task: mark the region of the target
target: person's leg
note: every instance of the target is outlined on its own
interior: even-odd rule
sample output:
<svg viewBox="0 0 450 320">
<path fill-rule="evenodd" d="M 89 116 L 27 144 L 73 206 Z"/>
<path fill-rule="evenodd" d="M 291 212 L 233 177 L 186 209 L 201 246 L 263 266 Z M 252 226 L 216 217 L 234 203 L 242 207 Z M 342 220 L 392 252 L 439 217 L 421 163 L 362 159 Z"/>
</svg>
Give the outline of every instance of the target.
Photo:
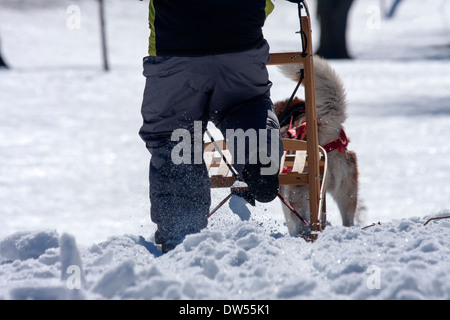
<svg viewBox="0 0 450 320">
<path fill-rule="evenodd" d="M 270 96 L 271 83 L 268 78 L 266 65 L 269 55 L 269 46 L 265 44 L 258 48 L 241 53 L 217 56 L 221 76 L 217 82 L 212 97 L 210 108 L 210 118 L 222 132 L 227 141 L 227 145 L 233 152 L 233 165 L 248 185 L 250 193 L 260 202 L 270 202 L 277 196 L 279 187 L 278 175 L 280 160 L 283 152 L 283 148 L 279 125 Z"/>
<path fill-rule="evenodd" d="M 282 155 L 283 147 L 277 119 L 271 101 L 268 97 L 262 97 L 254 100 L 245 102 L 232 110 L 221 123 L 219 127 L 225 136 L 227 145 L 232 152 L 234 161 L 233 165 L 243 179 L 248 184 L 250 194 L 259 202 L 270 202 L 277 196 L 279 189 L 279 182 L 278 178 L 280 159 Z"/>
<path fill-rule="evenodd" d="M 189 59 L 183 58 L 162 58 L 148 57 L 144 62 L 144 74 L 147 78 L 142 107 L 142 114 L 144 122 L 139 133 L 151 154 L 150 168 L 149 172 L 150 186 L 151 218 L 158 228 L 155 234 L 155 242 L 160 245 L 169 242 L 179 242 L 188 234 L 198 232 L 206 226 L 210 205 L 210 187 L 208 174 L 202 160 L 202 143 L 203 131 L 194 133 L 194 121 L 200 121 L 202 128 L 206 128 L 207 113 L 205 111 L 208 99 L 208 94 L 198 86 L 204 85 L 204 80 L 196 78 L 189 70 Z M 195 134 L 197 134 L 196 143 L 201 145 L 195 148 L 194 143 Z M 183 134 L 172 135 L 176 129 Z M 178 148 L 181 142 L 184 148 Z"/>
<path fill-rule="evenodd" d="M 171 154 L 174 143 L 170 143 L 162 147 L 149 149 L 152 155 L 150 163 L 150 189 L 151 217 L 153 222 L 157 224 L 158 228 L 155 234 L 155 242 L 158 244 L 163 244 L 169 241 L 176 242 L 180 242 L 187 234 L 196 233 L 200 231 L 207 226 L 207 216 L 209 212 L 210 204 L 210 188 L 208 175 L 203 164 L 174 164 L 171 158 Z"/>
</svg>

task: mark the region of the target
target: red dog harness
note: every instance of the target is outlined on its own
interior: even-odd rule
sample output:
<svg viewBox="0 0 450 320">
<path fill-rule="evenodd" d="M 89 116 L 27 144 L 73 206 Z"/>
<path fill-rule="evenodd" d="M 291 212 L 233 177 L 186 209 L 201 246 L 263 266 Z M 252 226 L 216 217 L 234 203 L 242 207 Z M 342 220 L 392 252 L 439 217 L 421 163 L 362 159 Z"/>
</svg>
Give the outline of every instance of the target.
<svg viewBox="0 0 450 320">
<path fill-rule="evenodd" d="M 347 147 L 349 143 L 349 139 L 348 139 L 344 130 L 342 129 L 338 138 L 322 146 L 328 154 L 329 153 L 337 149 L 341 153 L 347 150 Z M 296 128 L 292 126 L 293 117 L 291 119 L 289 128 L 287 131 L 291 138 L 292 139 L 296 139 L 303 140 L 306 132 L 306 123 L 303 123 L 300 127 Z"/>
<path fill-rule="evenodd" d="M 346 135 L 344 130 L 342 129 L 338 138 L 322 146 L 327 153 L 337 150 L 342 153 L 347 150 L 347 147 L 349 143 L 349 140 Z M 292 126 L 293 116 L 290 122 L 289 128 L 287 131 L 291 139 L 304 140 L 306 132 L 306 123 L 303 123 L 300 127 L 296 128 Z M 282 173 L 285 174 L 292 171 L 292 167 L 288 167 L 284 166 Z"/>
</svg>

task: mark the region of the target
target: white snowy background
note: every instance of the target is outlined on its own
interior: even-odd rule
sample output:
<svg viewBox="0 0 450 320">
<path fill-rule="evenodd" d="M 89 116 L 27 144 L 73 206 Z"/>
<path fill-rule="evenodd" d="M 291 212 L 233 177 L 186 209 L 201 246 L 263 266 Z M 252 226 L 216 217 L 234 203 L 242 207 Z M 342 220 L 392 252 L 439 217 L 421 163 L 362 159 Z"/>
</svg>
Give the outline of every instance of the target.
<svg viewBox="0 0 450 320">
<path fill-rule="evenodd" d="M 386 20 L 380 12 L 380 3 L 391 1 L 355 0 L 349 16 L 348 45 L 353 61 L 330 61 L 346 85 L 349 105 L 346 131 L 351 140 L 349 148 L 358 154 L 360 174 L 360 196 L 366 208 L 363 223 L 351 228 L 343 227 L 332 197 L 327 198 L 329 225 L 313 244 L 288 236 L 279 201 L 250 207 L 236 197 L 210 218 L 210 225 L 199 234 L 191 235 L 172 252 L 162 256 L 153 243 L 154 226 L 149 217 L 148 182 L 149 154 L 137 133 L 141 124 L 140 106 L 144 84 L 141 62 L 146 53 L 149 32 L 147 23 L 148 1 L 106 0 L 107 32 L 111 72 L 102 72 L 97 0 L 0 0 L 0 28 L 1 50 L 11 69 L 0 71 L 0 299 L 446 299 L 450 299 L 450 220 L 440 220 L 424 225 L 428 218 L 450 216 L 450 2 L 437 0 L 404 0 L 393 20 Z M 296 4 L 275 0 L 276 9 L 268 19 L 264 31 L 273 52 L 299 50 Z M 278 73 L 276 67 L 269 67 L 273 87 L 272 98 L 276 101 L 288 98 L 296 85 Z M 80 9 L 80 29 L 69 28 L 74 12 L 67 10 L 72 4 Z M 315 48 L 319 37 L 314 0 L 310 0 Z M 215 205 L 227 194 L 227 190 L 213 190 L 212 200 Z M 362 228 L 373 223 L 378 225 L 367 229 Z"/>
</svg>

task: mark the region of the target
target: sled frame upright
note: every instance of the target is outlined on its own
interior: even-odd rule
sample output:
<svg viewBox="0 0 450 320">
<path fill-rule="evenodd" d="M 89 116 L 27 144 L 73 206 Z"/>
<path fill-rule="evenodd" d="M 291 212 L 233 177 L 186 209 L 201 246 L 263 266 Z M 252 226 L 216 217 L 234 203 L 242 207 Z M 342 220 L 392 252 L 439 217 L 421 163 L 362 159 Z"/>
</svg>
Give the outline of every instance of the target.
<svg viewBox="0 0 450 320">
<path fill-rule="evenodd" d="M 310 218 L 309 227 L 311 232 L 303 235 L 306 240 L 314 241 L 325 226 L 325 192 L 327 159 L 325 150 L 318 143 L 318 132 L 316 111 L 314 73 L 313 55 L 311 31 L 311 22 L 307 4 L 302 0 L 298 5 L 300 24 L 300 32 L 303 47 L 301 52 L 270 53 L 270 59 L 267 65 L 281 65 L 292 64 L 299 65 L 299 75 L 302 70 L 304 76 L 302 81 L 305 95 L 305 113 L 306 119 L 307 141 L 292 139 L 283 139 L 283 145 L 284 153 L 281 160 L 279 177 L 280 185 L 308 185 Z M 236 185 L 236 176 L 230 175 L 231 167 L 231 155 L 226 147 L 225 142 L 221 141 L 213 141 L 205 144 L 204 153 L 205 163 L 210 174 L 211 188 L 230 188 L 235 191 L 241 189 L 246 189 L 246 185 L 242 186 Z M 231 198 L 231 194 L 210 212 L 210 216 Z M 292 171 L 287 173 L 282 171 L 286 167 L 291 167 Z M 301 15 L 304 8 L 307 15 Z M 216 172 L 209 171 L 212 168 L 216 168 Z M 289 207 L 285 202 L 279 193 L 280 199 Z M 215 152 L 219 152 L 220 156 L 214 155 Z M 298 86 L 293 94 L 297 92 Z"/>
<path fill-rule="evenodd" d="M 304 0 L 299 5 L 299 15 L 301 27 L 300 34 L 302 38 L 303 52 L 271 53 L 268 65 L 276 65 L 299 64 L 299 73 L 302 68 L 304 73 L 303 85 L 305 96 L 306 130 L 308 135 L 306 143 L 307 147 L 308 167 L 308 176 L 310 215 L 310 228 L 313 233 L 321 232 L 323 228 L 322 223 L 325 217 L 321 217 L 325 207 L 325 193 L 321 185 L 321 165 L 321 155 L 319 151 L 317 118 L 316 111 L 315 93 L 314 70 L 313 51 L 312 42 L 311 21 L 307 4 Z M 322 184 L 325 184 L 326 173 L 322 172 L 323 176 Z M 306 15 L 302 15 L 302 5 L 306 11 Z"/>
</svg>

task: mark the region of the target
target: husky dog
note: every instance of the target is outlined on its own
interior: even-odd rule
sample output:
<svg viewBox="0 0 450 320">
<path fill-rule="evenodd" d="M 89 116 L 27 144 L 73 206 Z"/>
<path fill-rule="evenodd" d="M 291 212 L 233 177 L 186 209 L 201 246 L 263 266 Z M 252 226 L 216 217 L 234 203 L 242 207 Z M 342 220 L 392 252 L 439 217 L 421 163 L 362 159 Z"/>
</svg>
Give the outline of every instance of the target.
<svg viewBox="0 0 450 320">
<path fill-rule="evenodd" d="M 347 106 L 345 90 L 342 82 L 337 74 L 325 60 L 315 55 L 314 61 L 315 95 L 319 145 L 323 146 L 341 137 L 345 140 L 338 150 L 328 151 L 328 174 L 326 182 L 326 191 L 332 195 L 338 206 L 344 226 L 353 226 L 358 219 L 358 175 L 357 158 L 355 153 L 347 150 L 346 145 L 348 141 L 343 130 L 343 124 L 347 117 L 346 110 Z M 286 110 L 287 100 L 275 103 L 275 108 L 279 121 L 283 138 L 294 138 L 288 132 L 289 126 L 299 128 L 305 121 L 305 102 L 296 97 Z M 280 187 L 280 192 L 283 196 L 305 219 L 309 220 L 309 194 L 307 185 L 297 185 L 291 186 L 284 185 Z M 283 206 L 289 233 L 295 235 L 303 232 L 304 225 L 287 207 Z M 295 81 L 299 82 L 299 65 L 286 65 L 279 67 L 283 74 Z"/>
</svg>

